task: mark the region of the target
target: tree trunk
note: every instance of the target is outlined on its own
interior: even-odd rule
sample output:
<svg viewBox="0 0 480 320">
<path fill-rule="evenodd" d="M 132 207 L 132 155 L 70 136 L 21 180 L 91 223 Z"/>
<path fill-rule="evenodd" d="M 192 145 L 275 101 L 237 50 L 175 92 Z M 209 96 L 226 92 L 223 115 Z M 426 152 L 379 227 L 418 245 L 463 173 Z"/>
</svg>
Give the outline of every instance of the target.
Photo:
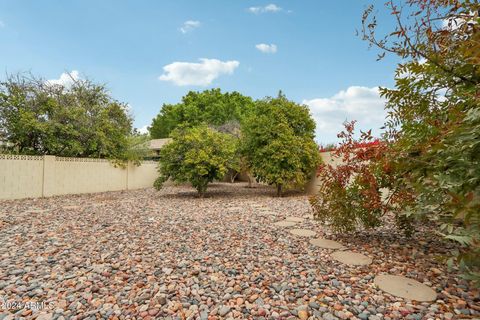
<svg viewBox="0 0 480 320">
<path fill-rule="evenodd" d="M 277 196 L 280 197 L 282 196 L 282 185 L 280 184 L 278 184 L 276 185 L 277 189 Z"/>
<path fill-rule="evenodd" d="M 204 198 L 206 192 L 207 186 L 207 184 L 203 185 L 199 185 L 197 188 L 198 193 L 200 198 Z"/>
<path fill-rule="evenodd" d="M 238 176 L 239 172 L 235 171 L 231 171 L 230 174 L 230 183 L 234 183 L 237 176 Z"/>
</svg>

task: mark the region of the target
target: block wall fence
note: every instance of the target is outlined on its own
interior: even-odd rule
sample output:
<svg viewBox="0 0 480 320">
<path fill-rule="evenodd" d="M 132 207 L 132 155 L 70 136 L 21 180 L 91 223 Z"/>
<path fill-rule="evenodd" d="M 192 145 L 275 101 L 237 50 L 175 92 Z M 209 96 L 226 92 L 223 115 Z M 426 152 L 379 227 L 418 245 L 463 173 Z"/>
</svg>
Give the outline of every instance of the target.
<svg viewBox="0 0 480 320">
<path fill-rule="evenodd" d="M 124 168 L 112 165 L 110 161 L 101 159 L 79 158 L 67 158 L 51 156 L 0 155 L 0 199 L 15 199 L 41 197 L 60 195 L 126 190 L 152 187 L 154 181 L 158 175 L 155 161 L 143 161 L 139 167 L 131 163 Z"/>
<path fill-rule="evenodd" d="M 154 181 L 158 175 L 156 161 L 143 161 L 139 167 L 130 162 L 126 168 L 115 167 L 109 160 L 85 158 L 69 158 L 49 156 L 4 155 L 0 155 L 0 200 L 45 197 L 59 195 L 88 193 L 146 188 L 152 187 Z M 306 194 L 315 194 L 321 181 L 312 173 L 312 177 L 305 187 Z M 338 160 L 332 158 L 330 152 L 322 152 L 321 156 L 324 163 L 337 164 Z"/>
<path fill-rule="evenodd" d="M 306 185 L 305 188 L 305 192 L 310 195 L 312 194 L 316 194 L 318 192 L 321 182 L 321 181 L 317 176 L 315 171 L 312 175 L 309 181 Z M 324 164 L 329 164 L 335 167 L 342 162 L 341 159 L 332 157 L 332 153 L 330 152 L 321 152 L 320 155 Z"/>
</svg>

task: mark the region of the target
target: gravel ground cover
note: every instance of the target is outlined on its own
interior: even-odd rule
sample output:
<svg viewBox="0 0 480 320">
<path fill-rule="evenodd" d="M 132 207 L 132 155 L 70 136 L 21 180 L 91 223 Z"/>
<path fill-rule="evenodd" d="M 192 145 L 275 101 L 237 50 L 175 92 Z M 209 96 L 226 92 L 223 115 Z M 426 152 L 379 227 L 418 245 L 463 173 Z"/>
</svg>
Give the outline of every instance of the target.
<svg viewBox="0 0 480 320">
<path fill-rule="evenodd" d="M 206 199 L 196 198 L 193 188 L 177 186 L 168 187 L 160 192 L 151 189 L 0 202 L 0 320 L 11 319 L 222 319 L 240 318 L 255 319 L 437 319 L 480 318 L 480 293 L 459 278 L 455 271 L 448 271 L 438 258 L 449 250 L 451 245 L 440 242 L 423 229 L 411 240 L 398 236 L 387 227 L 381 230 L 335 236 L 324 226 L 312 220 L 307 197 L 298 194 L 280 198 L 273 197 L 274 190 L 262 185 L 250 190 L 243 184 L 219 184 L 210 186 Z M 373 280 L 377 274 L 404 275 L 432 287 L 437 293 L 437 301 L 421 303 L 391 296 L 376 287 Z M 334 251 L 309 244 L 310 238 L 290 234 L 289 229 L 312 229 L 316 236 L 338 241 L 348 250 L 361 253 L 373 259 L 372 264 L 364 266 L 344 265 L 330 257 Z M 294 217 L 304 218 L 291 227 L 275 226 L 274 222 Z"/>
</svg>

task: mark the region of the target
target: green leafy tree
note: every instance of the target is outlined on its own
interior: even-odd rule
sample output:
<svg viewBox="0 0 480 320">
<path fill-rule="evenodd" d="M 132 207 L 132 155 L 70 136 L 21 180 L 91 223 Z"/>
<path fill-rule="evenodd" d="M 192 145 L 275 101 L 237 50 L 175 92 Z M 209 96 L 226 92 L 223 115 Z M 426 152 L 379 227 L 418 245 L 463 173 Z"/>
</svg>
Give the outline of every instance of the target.
<svg viewBox="0 0 480 320">
<path fill-rule="evenodd" d="M 191 91 L 182 98 L 182 102 L 177 104 L 164 104 L 158 115 L 154 118 L 149 130 L 152 138 L 166 138 L 177 126 L 193 126 L 205 124 L 217 127 L 228 123 L 237 122 L 241 122 L 241 119 L 253 108 L 253 102 L 251 98 L 244 96 L 237 92 L 232 92 L 222 93 L 220 89 L 212 89 L 201 92 Z"/>
<path fill-rule="evenodd" d="M 88 80 L 71 79 L 73 83 L 67 87 L 60 85 L 52 84 L 47 81 L 28 75 L 19 74 L 15 76 L 10 76 L 4 81 L 0 82 L 0 133 L 2 140 L 7 141 L 10 151 L 22 154 L 32 154 L 41 155 L 46 154 L 71 157 L 91 157 L 117 159 L 125 159 L 128 154 L 129 145 L 128 138 L 132 129 L 132 120 L 127 111 L 127 106 L 111 98 L 105 86 L 96 84 Z"/>
<path fill-rule="evenodd" d="M 258 181 L 267 183 L 276 186 L 278 196 L 282 195 L 285 188 L 298 187 L 303 187 L 320 161 L 318 147 L 314 141 L 315 122 L 310 115 L 308 108 L 290 101 L 280 92 L 277 98 L 268 98 L 256 102 L 254 111 L 246 118 L 242 127 L 242 146 L 243 152 L 254 175 Z"/>
<path fill-rule="evenodd" d="M 461 245 L 460 251 L 456 252 L 457 260 L 469 279 L 475 279 L 480 286 L 480 94 L 480 4 L 476 1 L 464 1 L 408 0 L 404 6 L 392 1 L 386 2 L 397 25 L 395 30 L 385 36 L 377 34 L 377 23 L 372 6 L 365 13 L 363 20 L 363 38 L 381 50 L 380 59 L 388 52 L 397 54 L 404 62 L 398 66 L 393 89 L 383 88 L 381 94 L 386 97 L 389 116 L 386 126 L 393 149 L 390 154 L 394 166 L 402 178 L 398 180 L 396 188 L 409 187 L 416 191 L 415 204 L 406 208 L 406 214 L 429 219 L 437 223 L 440 232 L 450 239 L 458 241 Z"/>
<path fill-rule="evenodd" d="M 154 139 L 168 138 L 170 134 L 181 121 L 180 116 L 180 109 L 179 105 L 174 105 L 164 104 L 158 115 L 152 120 L 152 123 L 149 129 L 150 136 Z"/>
<path fill-rule="evenodd" d="M 221 133 L 205 125 L 201 125 L 196 127 L 180 127 L 171 133 L 172 141 L 166 145 L 160 150 L 159 163 L 159 171 L 160 175 L 155 182 L 154 186 L 158 189 L 162 188 L 165 181 L 170 180 L 182 183 L 189 182 L 198 191 L 199 195 L 203 197 L 207 189 L 208 183 L 224 177 L 235 155 L 235 143 L 232 136 L 227 134 Z"/>
</svg>

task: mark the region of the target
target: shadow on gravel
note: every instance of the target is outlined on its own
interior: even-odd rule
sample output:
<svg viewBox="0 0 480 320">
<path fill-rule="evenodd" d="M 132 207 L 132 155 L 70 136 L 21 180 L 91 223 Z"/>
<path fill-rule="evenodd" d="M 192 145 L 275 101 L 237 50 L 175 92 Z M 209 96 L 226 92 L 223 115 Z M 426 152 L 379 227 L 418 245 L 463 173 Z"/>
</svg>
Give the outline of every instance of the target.
<svg viewBox="0 0 480 320">
<path fill-rule="evenodd" d="M 203 198 L 216 198 L 220 199 L 227 198 L 247 198 L 251 197 L 276 198 L 276 190 L 274 187 L 260 184 L 256 184 L 252 187 L 248 187 L 248 183 L 214 183 L 210 184 Z M 169 192 L 162 195 L 160 197 L 175 198 L 195 198 L 202 199 L 194 188 L 188 188 L 192 191 L 175 191 L 176 187 L 171 185 Z M 283 194 L 282 198 L 305 196 L 305 192 L 293 190 L 288 190 Z M 186 187 L 184 184 L 182 187 Z"/>
</svg>

